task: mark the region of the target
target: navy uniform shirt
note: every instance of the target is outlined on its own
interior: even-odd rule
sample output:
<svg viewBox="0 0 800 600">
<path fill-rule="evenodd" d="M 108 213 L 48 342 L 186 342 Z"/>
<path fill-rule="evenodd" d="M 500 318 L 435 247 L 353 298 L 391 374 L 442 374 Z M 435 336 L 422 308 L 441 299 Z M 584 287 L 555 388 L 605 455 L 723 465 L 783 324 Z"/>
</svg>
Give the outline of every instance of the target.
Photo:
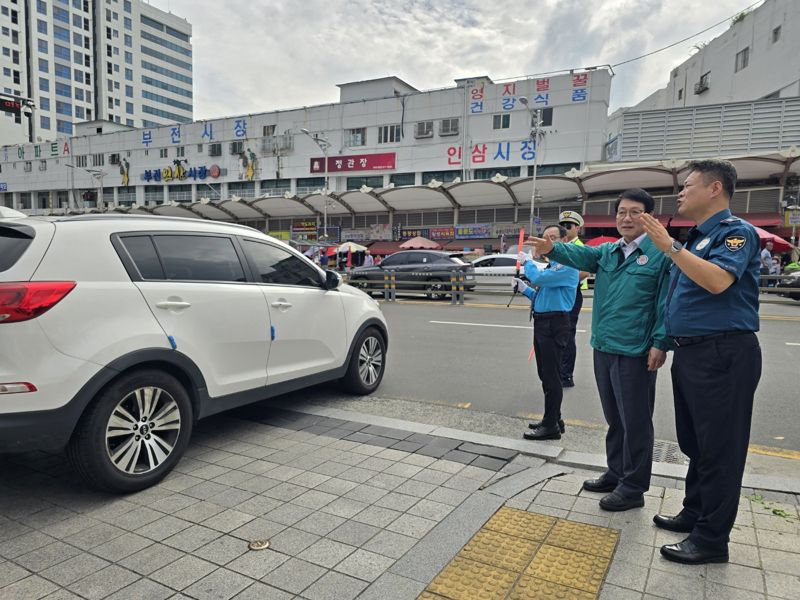
<svg viewBox="0 0 800 600">
<path fill-rule="evenodd" d="M 676 265 L 672 266 L 670 284 L 666 302 L 665 322 L 667 334 L 672 337 L 693 337 L 733 331 L 759 331 L 759 302 L 760 245 L 758 235 L 753 226 L 745 221 L 731 215 L 730 210 L 724 209 L 690 230 L 686 246 L 687 250 L 733 274 L 736 280 L 723 292 L 715 295 L 700 287 L 680 271 Z"/>
</svg>

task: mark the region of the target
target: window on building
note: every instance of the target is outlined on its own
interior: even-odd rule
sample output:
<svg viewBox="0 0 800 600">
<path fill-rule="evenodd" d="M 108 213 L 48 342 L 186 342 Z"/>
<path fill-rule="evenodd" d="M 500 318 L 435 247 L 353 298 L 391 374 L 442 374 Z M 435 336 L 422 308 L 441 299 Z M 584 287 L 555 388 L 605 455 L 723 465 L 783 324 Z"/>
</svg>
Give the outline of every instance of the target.
<svg viewBox="0 0 800 600">
<path fill-rule="evenodd" d="M 128 17 L 124 17 L 124 29 L 127 30 L 132 30 L 132 22 L 130 18 Z"/>
<path fill-rule="evenodd" d="M 264 125 L 263 128 L 263 136 L 266 137 L 271 137 L 275 135 L 275 132 L 276 126 L 273 124 L 269 125 Z"/>
<path fill-rule="evenodd" d="M 400 124 L 395 125 L 390 125 L 380 126 L 378 129 L 378 143 L 380 144 L 400 142 L 401 134 Z"/>
<path fill-rule="evenodd" d="M 126 97 L 131 98 L 133 98 L 133 87 L 129 85 L 125 85 L 125 93 Z"/>
<path fill-rule="evenodd" d="M 124 53 L 124 60 L 126 64 L 132 64 L 133 60 L 132 56 L 132 52 L 126 51 Z"/>
<path fill-rule="evenodd" d="M 162 158 L 166 158 L 168 155 L 168 150 L 167 148 L 163 148 L 159 150 L 159 157 Z"/>
<path fill-rule="evenodd" d="M 56 81 L 55 87 L 55 91 L 56 95 L 65 97 L 70 98 L 72 97 L 72 89 L 70 85 L 64 84 Z"/>
<path fill-rule="evenodd" d="M 50 87 L 49 86 L 49 79 L 39 77 L 39 89 L 40 91 L 49 92 Z"/>
<path fill-rule="evenodd" d="M 132 47 L 132 36 L 127 34 L 124 34 L 124 43 L 125 47 Z"/>
<path fill-rule="evenodd" d="M 66 121 L 57 119 L 57 132 L 71 135 L 73 131 L 73 126 L 71 121 Z"/>
<path fill-rule="evenodd" d="M 681 100 L 683 97 L 683 90 L 682 88 L 678 90 L 678 100 Z"/>
<path fill-rule="evenodd" d="M 46 116 L 40 116 L 40 125 L 41 129 L 51 130 L 51 126 L 50 117 Z"/>
<path fill-rule="evenodd" d="M 82 168 L 86 168 L 88 165 L 87 160 L 88 162 L 88 158 L 87 155 L 80 155 L 74 157 L 75 166 Z"/>
<path fill-rule="evenodd" d="M 62 46 L 58 44 L 54 44 L 54 56 L 57 58 L 62 59 L 66 61 L 70 61 L 70 51 L 68 47 Z"/>
<path fill-rule="evenodd" d="M 422 173 L 422 184 L 425 185 L 429 183 L 434 179 L 439 182 L 448 183 L 454 181 L 456 177 L 461 177 L 461 170 L 453 170 L 451 171 L 431 171 Z"/>
<path fill-rule="evenodd" d="M 507 177 L 518 177 L 520 174 L 520 167 L 501 167 L 499 168 L 475 169 L 473 173 L 473 178 L 476 180 L 487 180 L 492 178 L 496 174 L 498 174 Z"/>
<path fill-rule="evenodd" d="M 95 166 L 102 166 L 106 163 L 105 162 L 104 154 L 100 153 L 92 155 L 92 165 Z"/>
<path fill-rule="evenodd" d="M 244 150 L 244 143 L 241 139 L 230 143 L 229 152 L 232 155 L 237 155 L 241 154 Z"/>
<path fill-rule="evenodd" d="M 390 183 L 395 185 L 395 187 L 411 186 L 415 185 L 415 173 L 396 173 L 391 175 L 390 176 Z"/>
<path fill-rule="evenodd" d="M 126 114 L 134 114 L 134 106 L 132 102 L 126 102 Z"/>
<path fill-rule="evenodd" d="M 79 106 L 75 106 L 75 117 L 81 119 L 85 119 L 85 111 L 84 107 Z"/>
<path fill-rule="evenodd" d="M 47 41 L 42 39 L 38 39 L 37 42 L 38 51 L 41 53 L 47 54 L 49 50 L 49 45 Z"/>
<path fill-rule="evenodd" d="M 42 0 L 37 0 L 37 12 L 44 15 L 47 15 L 47 3 Z M 4 10 L 8 10 L 5 8 L 4 6 Z"/>
<path fill-rule="evenodd" d="M 780 40 L 781 32 L 781 26 L 776 26 L 772 31 L 772 44 L 776 43 Z"/>
<path fill-rule="evenodd" d="M 55 38 L 66 42 L 70 42 L 70 34 L 68 29 L 64 28 L 54 25 L 53 30 L 53 34 Z"/>
<path fill-rule="evenodd" d="M 353 129 L 349 129 L 345 130 L 344 145 L 348 147 L 362 146 L 366 145 L 366 128 L 357 128 Z"/>
<path fill-rule="evenodd" d="M 510 114 L 507 113 L 503 114 L 493 115 L 493 129 L 497 130 L 500 129 L 508 129 L 510 126 Z"/>
<path fill-rule="evenodd" d="M 45 73 L 49 72 L 49 61 L 45 60 L 46 59 L 39 58 L 38 61 L 38 67 L 39 71 Z"/>
<path fill-rule="evenodd" d="M 459 118 L 448 118 L 440 121 L 439 134 L 441 136 L 453 136 L 459 134 Z"/>
<path fill-rule="evenodd" d="M 47 97 L 41 96 L 39 99 L 39 108 L 42 110 L 49 111 L 50 109 L 50 99 Z"/>
<path fill-rule="evenodd" d="M 133 81 L 133 73 L 132 69 L 128 68 L 125 68 L 125 80 L 128 81 Z"/>
<path fill-rule="evenodd" d="M 74 96 L 76 100 L 84 101 L 84 90 L 80 88 L 76 87 L 74 91 Z"/>
<path fill-rule="evenodd" d="M 185 155 L 185 147 L 183 146 L 178 146 L 175 148 L 176 152 L 176 157 L 184 157 Z"/>
<path fill-rule="evenodd" d="M 542 127 L 552 126 L 553 120 L 553 107 L 548 107 L 539 109 L 540 125 Z M 536 116 L 532 115 L 531 118 L 531 127 L 535 126 L 534 120 Z"/>
<path fill-rule="evenodd" d="M 749 63 L 749 46 L 740 51 L 736 54 L 735 65 L 735 73 L 747 67 Z"/>
<path fill-rule="evenodd" d="M 56 63 L 54 66 L 54 72 L 57 77 L 61 77 L 67 79 L 71 79 L 72 73 L 70 67 Z"/>
<path fill-rule="evenodd" d="M 346 186 L 347 190 L 357 190 L 366 185 L 367 186 L 373 188 L 379 188 L 383 187 L 383 176 L 368 176 L 364 177 L 348 177 L 346 181 Z"/>
<path fill-rule="evenodd" d="M 419 139 L 424 138 L 429 138 L 433 136 L 433 121 L 422 121 L 415 124 L 415 138 Z"/>
<path fill-rule="evenodd" d="M 74 71 L 74 80 L 79 83 L 83 83 L 84 81 L 84 74 L 83 72 L 76 69 Z"/>
<path fill-rule="evenodd" d="M 222 147 L 221 143 L 215 143 L 213 144 L 209 144 L 209 156 L 221 156 L 222 152 Z"/>
</svg>

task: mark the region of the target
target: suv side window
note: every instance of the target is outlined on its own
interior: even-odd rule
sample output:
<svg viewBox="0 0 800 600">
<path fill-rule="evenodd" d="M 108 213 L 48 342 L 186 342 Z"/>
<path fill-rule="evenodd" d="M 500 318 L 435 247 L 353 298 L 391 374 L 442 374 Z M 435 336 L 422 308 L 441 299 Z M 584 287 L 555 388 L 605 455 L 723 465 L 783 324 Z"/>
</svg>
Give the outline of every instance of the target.
<svg viewBox="0 0 800 600">
<path fill-rule="evenodd" d="M 244 271 L 231 239 L 224 236 L 180 235 L 155 235 L 153 239 L 164 269 L 166 279 L 171 280 L 237 282 L 246 282 Z"/>
<path fill-rule="evenodd" d="M 516 259 L 509 257 L 497 257 L 494 262 L 494 266 L 516 266 Z"/>
<path fill-rule="evenodd" d="M 19 259 L 31 244 L 35 234 L 33 229 L 28 227 L 6 227 L 0 226 L 0 272 L 10 269 Z"/>
<path fill-rule="evenodd" d="M 264 243 L 243 239 L 243 246 L 254 264 L 257 279 L 264 283 L 287 285 L 309 286 L 320 287 L 321 283 L 319 272 L 301 259 L 283 249 Z"/>
<path fill-rule="evenodd" d="M 121 238 L 121 241 L 131 258 L 142 279 L 149 280 L 155 280 L 164 279 L 164 275 L 162 267 L 150 236 L 142 235 L 135 236 L 126 236 Z"/>
<path fill-rule="evenodd" d="M 389 256 L 382 261 L 382 266 L 387 267 L 394 267 L 403 265 L 407 263 L 408 254 L 395 254 Z"/>
</svg>

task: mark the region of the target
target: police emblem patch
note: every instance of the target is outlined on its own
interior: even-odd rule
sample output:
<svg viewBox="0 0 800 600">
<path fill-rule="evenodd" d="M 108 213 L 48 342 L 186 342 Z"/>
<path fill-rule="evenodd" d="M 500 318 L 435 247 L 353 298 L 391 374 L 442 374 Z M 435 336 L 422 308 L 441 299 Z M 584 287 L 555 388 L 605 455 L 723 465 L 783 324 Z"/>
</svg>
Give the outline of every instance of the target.
<svg viewBox="0 0 800 600">
<path fill-rule="evenodd" d="M 725 238 L 725 244 L 726 248 L 733 252 L 741 250 L 745 246 L 747 241 L 745 237 L 740 235 L 733 235 Z"/>
<path fill-rule="evenodd" d="M 696 247 L 696 250 L 701 250 L 705 248 L 710 242 L 710 238 L 705 238 L 698 243 Z"/>
<path fill-rule="evenodd" d="M 647 255 L 642 255 L 637 258 L 636 262 L 640 265 L 644 265 L 648 263 L 649 259 Z"/>
</svg>

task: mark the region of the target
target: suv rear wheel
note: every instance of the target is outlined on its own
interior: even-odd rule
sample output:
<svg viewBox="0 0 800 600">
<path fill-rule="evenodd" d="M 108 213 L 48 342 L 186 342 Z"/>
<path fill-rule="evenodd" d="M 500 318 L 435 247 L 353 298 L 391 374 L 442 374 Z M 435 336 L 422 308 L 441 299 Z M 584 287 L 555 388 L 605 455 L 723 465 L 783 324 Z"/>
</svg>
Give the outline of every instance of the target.
<svg viewBox="0 0 800 600">
<path fill-rule="evenodd" d="M 163 371 L 149 369 L 127 373 L 113 382 L 99 394 L 83 416 L 68 447 L 68 455 L 73 466 L 86 481 L 95 487 L 108 491 L 123 493 L 138 491 L 153 485 L 165 477 L 177 463 L 185 450 L 191 434 L 193 418 L 191 405 L 187 392 L 178 380 Z"/>
<path fill-rule="evenodd" d="M 385 369 L 385 342 L 377 329 L 370 327 L 361 333 L 354 347 L 346 375 L 342 378 L 341 383 L 345 390 L 353 394 L 364 395 L 370 394 L 380 385 Z"/>
</svg>

